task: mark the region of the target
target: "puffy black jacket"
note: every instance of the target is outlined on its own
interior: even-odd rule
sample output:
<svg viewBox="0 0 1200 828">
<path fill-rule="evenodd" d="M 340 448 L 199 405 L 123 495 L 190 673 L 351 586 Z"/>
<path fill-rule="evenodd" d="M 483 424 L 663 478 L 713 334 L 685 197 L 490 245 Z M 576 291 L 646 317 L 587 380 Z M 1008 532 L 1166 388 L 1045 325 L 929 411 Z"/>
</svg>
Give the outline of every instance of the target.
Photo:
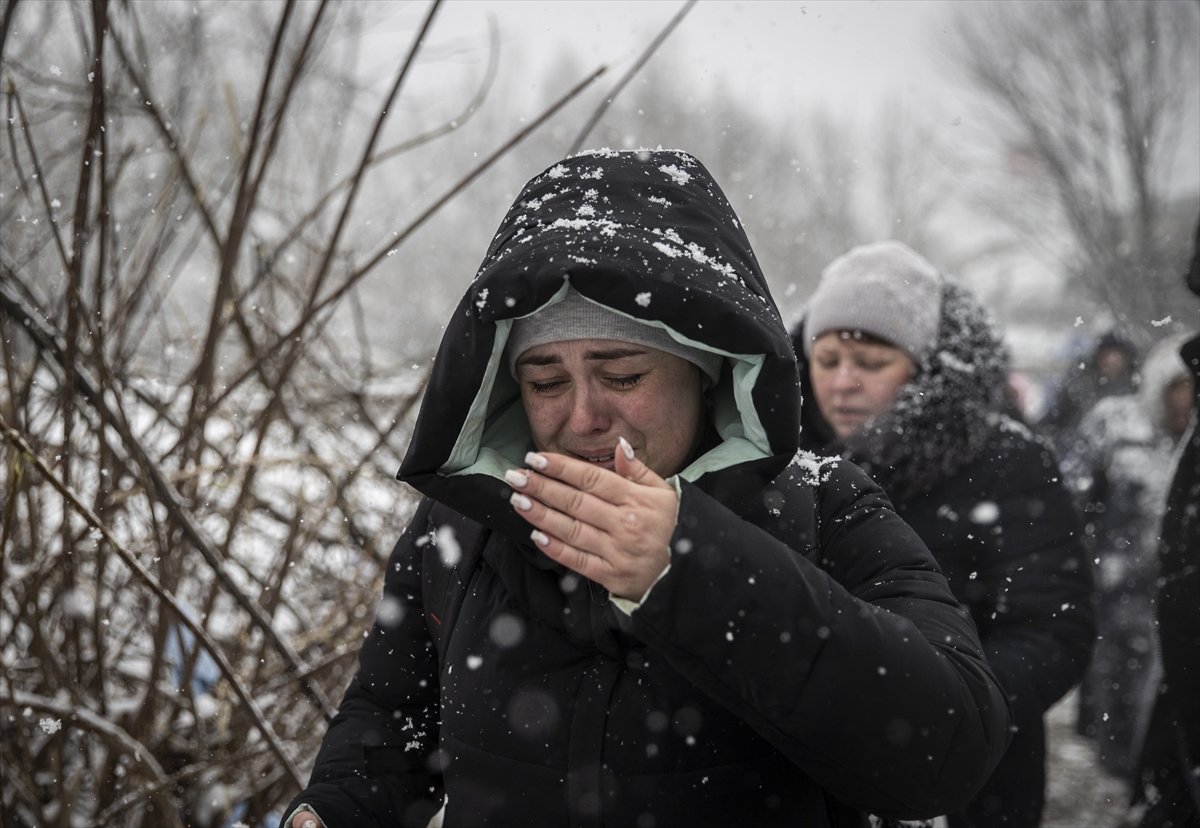
<svg viewBox="0 0 1200 828">
<path fill-rule="evenodd" d="M 602 152 L 572 157 L 531 181 L 503 222 L 475 282 L 448 325 L 400 477 L 426 496 L 389 562 L 382 609 L 362 649 L 360 667 L 326 736 L 308 788 L 295 801 L 310 803 L 329 826 L 423 824 L 445 795 L 444 826 L 511 825 L 785 825 L 863 825 L 866 811 L 897 817 L 928 816 L 961 806 L 990 772 L 1008 741 L 1008 705 L 984 659 L 974 626 L 920 540 L 893 512 L 886 497 L 853 463 L 821 460 L 796 450 L 799 420 L 796 366 L 789 339 L 734 213 L 701 164 L 681 152 Z M 509 322 L 559 297 L 568 285 L 587 298 L 726 356 L 723 378 L 709 393 L 711 429 L 700 456 L 678 475 L 681 497 L 669 571 L 631 615 L 617 610 L 603 590 L 557 566 L 527 543 L 528 527 L 512 513 L 502 471 L 519 466 L 530 444 L 516 388 L 501 359 Z"/>
<path fill-rule="evenodd" d="M 1002 414 L 1007 357 L 981 308 L 964 289 L 945 282 L 936 352 L 865 434 L 842 443 L 835 440 L 814 402 L 806 405 L 802 445 L 813 450 L 840 452 L 864 466 L 893 500 L 897 512 L 929 546 L 959 600 L 969 608 L 990 663 L 1009 697 L 1014 721 L 1014 741 L 994 774 L 967 808 L 950 816 L 952 826 L 1034 828 L 1039 824 L 1044 801 L 1045 765 L 1043 713 L 1077 683 L 1087 666 L 1094 633 L 1091 568 L 1082 544 L 1078 515 L 1051 448 L 1020 423 Z M 795 338 L 804 389 L 811 387 L 799 330 Z"/>
<path fill-rule="evenodd" d="M 1194 376 L 1193 417 L 1176 466 L 1162 523 L 1159 556 L 1159 576 L 1156 617 L 1164 673 L 1141 756 L 1134 799 L 1145 807 L 1141 828 L 1175 828 L 1200 825 L 1200 608 L 1200 427 L 1196 421 L 1200 407 L 1200 336 L 1195 336 L 1184 345 L 1180 353 Z M 1187 278 L 1190 288 L 1200 296 L 1200 226 L 1197 227 L 1195 251 Z"/>
</svg>

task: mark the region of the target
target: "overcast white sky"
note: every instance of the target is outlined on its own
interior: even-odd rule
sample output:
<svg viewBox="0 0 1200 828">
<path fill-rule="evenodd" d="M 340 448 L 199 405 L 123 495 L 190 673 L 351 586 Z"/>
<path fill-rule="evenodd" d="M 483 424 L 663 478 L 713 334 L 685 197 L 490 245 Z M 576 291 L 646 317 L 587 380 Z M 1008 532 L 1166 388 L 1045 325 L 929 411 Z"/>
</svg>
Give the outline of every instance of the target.
<svg viewBox="0 0 1200 828">
<path fill-rule="evenodd" d="M 882 102 L 899 98 L 912 125 L 970 134 L 978 116 L 941 57 L 944 31 L 954 10 L 955 0 L 699 0 L 642 73 L 669 74 L 700 101 L 723 87 L 780 124 L 818 104 L 843 120 L 848 117 L 865 126 Z M 592 102 L 614 85 L 668 21 L 684 6 L 683 0 L 445 0 L 422 54 L 419 85 L 425 90 L 461 89 L 478 82 L 487 56 L 488 17 L 495 17 L 500 32 L 500 69 L 489 106 L 500 105 L 526 117 L 539 113 L 549 98 L 564 91 L 590 69 L 605 63 L 610 71 L 588 94 Z M 428 2 L 378 3 L 373 9 L 380 19 L 370 27 L 366 50 L 367 74 L 385 82 L 393 76 L 398 55 L 429 8 Z M 1200 108 L 1193 93 L 1172 182 L 1177 195 L 1193 195 L 1200 186 Z M 576 57 L 579 75 L 554 79 L 541 70 L 554 65 L 564 49 Z M 1022 278 L 1044 290 L 1045 271 L 1038 265 Z M 1011 281 L 1025 273 L 1013 271 L 1005 277 Z"/>
<path fill-rule="evenodd" d="M 691 86 L 699 97 L 721 85 L 746 92 L 761 108 L 772 113 L 819 101 L 837 112 L 852 113 L 874 108 L 884 96 L 899 94 L 919 98 L 946 95 L 946 85 L 939 81 L 934 55 L 939 23 L 949 0 L 738 0 L 700 0 L 652 59 L 656 72 L 668 67 L 671 73 Z M 444 71 L 452 71 L 455 64 L 478 66 L 486 36 L 488 15 L 494 15 L 500 27 L 502 72 L 523 71 L 541 79 L 538 68 L 546 66 L 561 49 L 570 49 L 585 68 L 605 64 L 611 68 L 607 85 L 619 78 L 684 3 L 678 0 L 447 0 L 440 10 L 429 46 L 445 55 Z M 411 21 L 425 13 L 426 4 L 405 4 L 391 23 L 383 22 L 373 30 L 378 38 L 411 31 Z"/>
</svg>

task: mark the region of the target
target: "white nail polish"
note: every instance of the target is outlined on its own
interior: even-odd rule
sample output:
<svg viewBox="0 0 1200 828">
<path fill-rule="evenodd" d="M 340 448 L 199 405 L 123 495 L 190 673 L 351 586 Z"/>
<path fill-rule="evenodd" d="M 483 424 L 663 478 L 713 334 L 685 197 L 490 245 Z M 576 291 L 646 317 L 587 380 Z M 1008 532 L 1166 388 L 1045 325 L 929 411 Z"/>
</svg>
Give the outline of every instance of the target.
<svg viewBox="0 0 1200 828">
<path fill-rule="evenodd" d="M 528 476 L 521 471 L 514 469 L 505 470 L 504 476 L 505 480 L 512 486 L 516 488 L 524 488 L 528 483 Z"/>
<path fill-rule="evenodd" d="M 628 460 L 633 460 L 635 456 L 634 450 L 630 443 L 621 435 L 618 442 L 620 448 Z"/>
<path fill-rule="evenodd" d="M 302 828 L 318 828 L 316 821 L 309 819 L 302 824 Z"/>
<path fill-rule="evenodd" d="M 524 459 L 527 464 L 535 469 L 542 470 L 546 469 L 549 463 L 547 458 L 535 452 L 530 452 L 526 454 Z"/>
<path fill-rule="evenodd" d="M 510 499 L 511 504 L 518 509 L 522 511 L 529 511 L 532 507 L 532 503 L 529 498 L 522 494 L 514 492 Z"/>
<path fill-rule="evenodd" d="M 537 545 L 544 547 L 549 545 L 549 537 L 539 530 L 534 529 L 531 533 L 530 537 Z"/>
</svg>

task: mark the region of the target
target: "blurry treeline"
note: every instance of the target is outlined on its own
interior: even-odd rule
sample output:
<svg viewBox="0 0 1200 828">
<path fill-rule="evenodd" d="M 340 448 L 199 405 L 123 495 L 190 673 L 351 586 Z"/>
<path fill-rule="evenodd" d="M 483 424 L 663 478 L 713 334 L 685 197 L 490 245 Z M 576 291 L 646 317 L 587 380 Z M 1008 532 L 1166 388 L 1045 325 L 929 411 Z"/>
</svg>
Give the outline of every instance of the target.
<svg viewBox="0 0 1200 828">
<path fill-rule="evenodd" d="M 519 107 L 496 84 L 498 68 L 518 59 L 494 36 L 468 40 L 439 29 L 438 5 L 307 2 L 5 2 L 0 13 L 4 130 L 0 140 L 0 610 L 0 825 L 257 825 L 288 799 L 305 777 L 326 719 L 353 670 L 356 646 L 372 616 L 383 563 L 414 502 L 393 480 L 440 330 L 520 184 L 577 145 L 683 147 L 711 167 L 745 222 L 786 315 L 797 309 L 825 263 L 853 244 L 893 236 L 952 266 L 992 261 L 1005 250 L 1039 250 L 1096 307 L 1122 308 L 1137 323 L 1167 315 L 1194 211 L 1176 232 L 1164 185 L 1188 79 L 1196 69 L 1196 4 L 1162 3 L 1000 4 L 989 42 L 972 41 L 974 20 L 960 19 L 958 70 L 1001 127 L 974 138 L 892 106 L 863 126 L 820 111 L 781 112 L 771 119 L 748 106 L 739 88 L 701 101 L 671 67 L 650 60 L 630 79 L 564 58 L 533 85 L 545 99 Z M 973 245 L 957 236 L 968 212 L 982 208 L 1008 234 Z M 1079 100 L 1059 100 L 1064 76 Z M 992 189 L 981 170 L 1014 189 Z"/>
</svg>

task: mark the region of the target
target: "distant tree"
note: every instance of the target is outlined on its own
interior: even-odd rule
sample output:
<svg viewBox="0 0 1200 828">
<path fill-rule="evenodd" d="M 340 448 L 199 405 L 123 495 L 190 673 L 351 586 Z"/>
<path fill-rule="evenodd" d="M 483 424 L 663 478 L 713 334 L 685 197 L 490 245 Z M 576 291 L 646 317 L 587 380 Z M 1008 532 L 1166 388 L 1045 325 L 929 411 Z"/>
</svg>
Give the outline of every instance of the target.
<svg viewBox="0 0 1200 828">
<path fill-rule="evenodd" d="M 757 255 L 785 315 L 791 317 L 815 287 L 819 274 L 831 260 L 855 245 L 893 237 L 907 242 L 937 260 L 945 249 L 935 229 L 955 167 L 954 154 L 940 150 L 938 137 L 896 108 L 885 108 L 859 125 L 818 108 L 802 108 L 765 115 L 747 104 L 744 90 L 724 87 L 711 96 L 700 97 L 676 71 L 661 71 L 651 62 L 596 128 L 596 143 L 624 147 L 668 145 L 690 151 L 713 170 L 745 223 Z"/>
<path fill-rule="evenodd" d="M 1012 230 L 1019 245 L 1068 278 L 1070 292 L 1121 315 L 1143 342 L 1153 334 L 1149 323 L 1180 307 L 1184 296 L 1178 276 L 1194 214 L 1181 222 L 1169 212 L 1168 190 L 1184 116 L 1196 110 L 1200 8 L 1195 2 L 1142 2 L 1138 0 L 1064 0 L 1053 2 L 969 4 L 957 8 L 947 51 L 951 65 L 983 107 L 986 130 L 980 134 L 977 204 Z"/>
</svg>

